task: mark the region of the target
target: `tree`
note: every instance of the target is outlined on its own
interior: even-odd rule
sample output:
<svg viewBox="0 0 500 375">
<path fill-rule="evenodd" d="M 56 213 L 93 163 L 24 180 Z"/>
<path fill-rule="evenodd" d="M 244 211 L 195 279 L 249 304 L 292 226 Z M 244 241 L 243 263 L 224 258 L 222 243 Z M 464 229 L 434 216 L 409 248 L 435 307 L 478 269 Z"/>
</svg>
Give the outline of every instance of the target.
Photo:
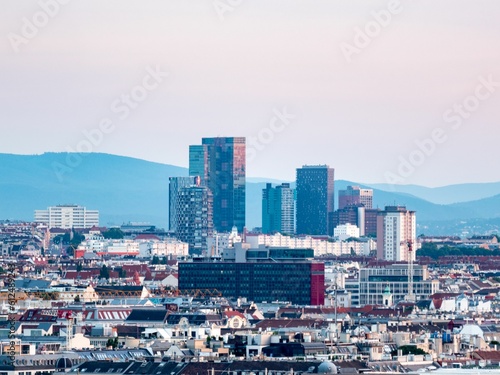
<svg viewBox="0 0 500 375">
<path fill-rule="evenodd" d="M 72 246 L 76 247 L 82 243 L 85 239 L 85 237 L 84 235 L 79 233 L 73 232 L 73 237 L 69 242 Z"/>
<path fill-rule="evenodd" d="M 120 230 L 122 229 L 116 228 L 110 228 L 110 229 L 102 233 L 103 237 L 106 239 L 123 239 L 124 237 L 124 232 Z"/>
<path fill-rule="evenodd" d="M 110 276 L 109 273 L 108 267 L 105 265 L 104 264 L 101 268 L 99 276 L 100 278 L 109 279 Z"/>
<path fill-rule="evenodd" d="M 82 263 L 78 263 L 76 268 L 77 272 L 83 271 L 82 270 L 83 268 Z"/>
<path fill-rule="evenodd" d="M 404 345 L 402 346 L 401 346 L 396 350 L 391 353 L 394 356 L 396 356 L 398 352 L 398 350 L 402 350 L 402 355 L 414 354 L 415 355 L 424 355 L 428 354 L 428 353 L 421 349 L 413 345 Z"/>
<path fill-rule="evenodd" d="M 54 244 L 58 245 L 62 243 L 63 241 L 63 237 L 64 239 L 63 235 L 58 235 L 54 237 L 53 242 Z"/>
<path fill-rule="evenodd" d="M 156 255 L 154 255 L 152 259 L 152 263 L 153 265 L 160 264 L 160 260 L 158 256 Z"/>
<path fill-rule="evenodd" d="M 125 270 L 122 268 L 120 268 L 119 271 L 119 278 L 125 278 L 127 274 L 126 270 Z"/>
<path fill-rule="evenodd" d="M 107 340 L 107 342 L 106 346 L 108 347 L 112 347 L 113 349 L 117 348 L 118 344 L 118 337 L 116 337 L 113 339 L 111 338 Z"/>
<path fill-rule="evenodd" d="M 78 295 L 76 295 L 74 299 L 74 302 L 79 303 L 80 301 L 80 296 Z"/>
</svg>

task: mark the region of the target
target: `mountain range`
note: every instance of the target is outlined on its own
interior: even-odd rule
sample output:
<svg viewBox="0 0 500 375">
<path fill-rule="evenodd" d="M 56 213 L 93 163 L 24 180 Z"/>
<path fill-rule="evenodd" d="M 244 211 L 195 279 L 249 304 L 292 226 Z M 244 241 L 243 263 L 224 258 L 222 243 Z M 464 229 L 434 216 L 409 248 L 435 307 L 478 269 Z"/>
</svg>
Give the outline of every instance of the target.
<svg viewBox="0 0 500 375">
<path fill-rule="evenodd" d="M 34 210 L 60 204 L 78 204 L 100 211 L 101 225 L 119 225 L 125 222 L 148 222 L 163 228 L 168 228 L 168 191 L 169 177 L 188 175 L 187 168 L 147 161 L 128 157 L 98 153 L 82 154 L 60 153 L 47 153 L 40 155 L 24 155 L 0 154 L 0 219 L 33 220 Z M 405 205 L 409 209 L 417 211 L 417 221 L 426 228 L 426 234 L 439 234 L 437 229 L 443 223 L 450 223 L 474 221 L 476 226 L 484 220 L 500 219 L 500 183 L 459 184 L 436 188 L 430 188 L 414 185 L 366 184 L 343 180 L 335 180 L 336 196 L 339 189 L 344 189 L 351 184 L 374 189 L 374 207 L 382 208 L 386 205 Z M 266 181 L 280 183 L 277 179 L 247 178 L 247 228 L 261 226 L 261 197 Z"/>
</svg>

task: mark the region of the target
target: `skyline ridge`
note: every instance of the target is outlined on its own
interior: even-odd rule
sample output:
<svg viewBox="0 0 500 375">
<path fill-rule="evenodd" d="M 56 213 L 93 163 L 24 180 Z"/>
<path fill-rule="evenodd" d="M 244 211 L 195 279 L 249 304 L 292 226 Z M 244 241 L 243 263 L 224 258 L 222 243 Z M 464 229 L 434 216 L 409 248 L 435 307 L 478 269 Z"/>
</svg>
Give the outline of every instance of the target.
<svg viewBox="0 0 500 375">
<path fill-rule="evenodd" d="M 20 156 L 8 154 L 0 154 L 0 173 L 3 177 L 0 183 L 0 194 L 11 199 L 0 202 L 0 216 L 5 219 L 18 219 L 31 220 L 34 209 L 61 203 L 75 203 L 100 209 L 103 214 L 103 224 L 113 223 L 120 224 L 124 221 L 148 221 L 166 228 L 168 219 L 168 176 L 187 176 L 187 168 L 145 161 L 140 159 L 97 153 L 86 155 L 80 165 L 64 175 L 63 182 L 59 181 L 51 166 L 54 161 L 64 162 L 66 154 L 59 153 L 36 156 Z M 487 219 L 500 217 L 499 206 L 500 195 L 462 202 L 452 205 L 437 204 L 409 194 L 374 189 L 374 208 L 397 203 L 417 211 L 419 225 L 428 221 L 465 220 L 476 218 L 482 222 Z M 261 220 L 261 207 L 260 202 L 265 182 L 256 183 L 247 181 L 247 227 L 258 226 Z M 335 190 L 343 189 L 348 185 L 371 186 L 343 179 L 336 181 Z M 477 209 L 478 202 L 482 209 Z"/>
</svg>

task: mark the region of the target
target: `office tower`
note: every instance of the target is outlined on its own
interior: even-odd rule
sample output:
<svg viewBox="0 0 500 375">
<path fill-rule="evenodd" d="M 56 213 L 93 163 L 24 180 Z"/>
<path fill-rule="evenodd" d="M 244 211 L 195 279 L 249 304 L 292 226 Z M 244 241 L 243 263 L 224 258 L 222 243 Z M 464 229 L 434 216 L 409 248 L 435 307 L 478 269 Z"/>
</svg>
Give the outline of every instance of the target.
<svg viewBox="0 0 500 375">
<path fill-rule="evenodd" d="M 177 231 L 178 203 L 178 198 L 180 190 L 183 188 L 195 185 L 195 177 L 170 177 L 169 180 L 169 230 L 175 232 Z"/>
<path fill-rule="evenodd" d="M 313 256 L 313 251 L 309 249 L 296 249 L 280 248 L 268 249 L 259 247 L 258 249 L 249 249 L 242 258 L 229 261 L 209 262 L 195 260 L 191 262 L 182 262 L 178 263 L 179 289 L 184 290 L 202 289 L 217 290 L 225 297 L 230 298 L 244 297 L 255 302 L 272 301 L 276 300 L 289 302 L 299 305 L 324 305 L 324 288 L 325 282 L 324 263 L 313 261 L 308 258 Z M 237 254 L 244 252 L 243 245 L 240 243 L 235 245 Z"/>
<path fill-rule="evenodd" d="M 336 210 L 333 215 L 333 224 L 334 228 L 340 225 L 347 224 L 357 225 L 360 230 L 360 236 L 376 237 L 377 233 L 377 216 L 381 209 L 366 209 L 364 205 L 359 204 L 357 205 L 349 205 L 341 209 Z"/>
<path fill-rule="evenodd" d="M 213 234 L 212 193 L 206 186 L 200 186 L 200 181 L 198 178 L 196 185 L 180 188 L 177 195 L 177 203 L 175 223 L 176 223 L 176 238 L 189 244 L 189 254 L 201 254 L 207 251 L 207 238 Z"/>
<path fill-rule="evenodd" d="M 382 259 L 390 261 L 406 261 L 410 260 L 409 255 L 411 254 L 412 260 L 415 260 L 416 244 L 416 216 L 415 211 L 409 211 L 403 206 L 386 206 L 384 211 L 380 211 L 377 218 L 377 255 L 378 259 Z M 411 243 L 413 251 L 409 252 L 409 243 Z"/>
<path fill-rule="evenodd" d="M 220 232 L 230 232 L 233 226 L 237 227 L 238 231 L 242 232 L 245 225 L 246 157 L 245 137 L 220 137 L 216 138 L 202 138 L 202 145 L 190 145 L 190 154 L 189 167 L 190 173 L 201 176 L 201 184 L 208 187 L 213 195 L 213 211 L 214 229 Z"/>
<path fill-rule="evenodd" d="M 89 210 L 85 207 L 74 205 L 59 205 L 57 206 L 48 207 L 47 210 L 35 210 L 34 217 L 35 222 L 47 224 L 48 228 L 61 228 L 65 229 L 74 228 L 90 228 L 94 226 L 99 226 L 99 210 Z"/>
<path fill-rule="evenodd" d="M 267 183 L 265 188 L 262 192 L 262 233 L 269 234 L 278 232 L 284 234 L 294 234 L 294 192 L 289 183 L 284 183 L 273 188 L 271 183 Z"/>
<path fill-rule="evenodd" d="M 208 174 L 208 158 L 207 147 L 204 145 L 189 145 L 189 176 L 200 176 L 202 180 L 203 185 Z"/>
<path fill-rule="evenodd" d="M 378 208 L 374 208 L 370 209 L 364 209 L 364 236 L 371 237 L 376 237 L 377 235 L 377 220 L 378 214 L 381 210 Z"/>
<path fill-rule="evenodd" d="M 297 169 L 296 183 L 297 199 L 296 234 L 320 235 L 333 235 L 334 191 L 334 169 L 324 165 L 318 166 L 305 166 Z"/>
<path fill-rule="evenodd" d="M 339 205 L 338 209 L 342 209 L 350 205 L 363 205 L 367 209 L 372 209 L 373 201 L 373 189 L 362 189 L 358 186 L 347 186 L 347 189 L 343 190 L 339 190 Z"/>
</svg>

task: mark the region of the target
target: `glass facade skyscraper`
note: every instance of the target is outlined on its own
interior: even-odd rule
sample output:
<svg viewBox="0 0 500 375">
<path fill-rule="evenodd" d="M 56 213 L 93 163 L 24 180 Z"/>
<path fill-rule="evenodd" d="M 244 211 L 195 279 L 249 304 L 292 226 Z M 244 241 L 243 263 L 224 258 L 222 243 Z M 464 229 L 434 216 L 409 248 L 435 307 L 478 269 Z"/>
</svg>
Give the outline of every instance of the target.
<svg viewBox="0 0 500 375">
<path fill-rule="evenodd" d="M 189 174 L 201 176 L 202 185 L 207 186 L 213 194 L 213 213 L 214 229 L 220 232 L 230 232 L 233 226 L 237 227 L 238 231 L 242 232 L 245 225 L 246 173 L 246 145 L 244 137 L 219 137 L 215 138 L 202 138 L 202 145 L 191 145 L 189 155 Z"/>
<path fill-rule="evenodd" d="M 334 194 L 334 169 L 326 165 L 320 165 L 316 166 L 305 166 L 297 169 L 296 183 L 297 201 L 296 230 L 296 234 L 313 235 L 333 235 Z"/>
<path fill-rule="evenodd" d="M 295 234 L 294 227 L 294 192 L 289 183 L 284 183 L 273 188 L 269 182 L 263 190 L 262 201 L 262 233 L 267 234 L 277 233 L 288 234 Z"/>
</svg>

